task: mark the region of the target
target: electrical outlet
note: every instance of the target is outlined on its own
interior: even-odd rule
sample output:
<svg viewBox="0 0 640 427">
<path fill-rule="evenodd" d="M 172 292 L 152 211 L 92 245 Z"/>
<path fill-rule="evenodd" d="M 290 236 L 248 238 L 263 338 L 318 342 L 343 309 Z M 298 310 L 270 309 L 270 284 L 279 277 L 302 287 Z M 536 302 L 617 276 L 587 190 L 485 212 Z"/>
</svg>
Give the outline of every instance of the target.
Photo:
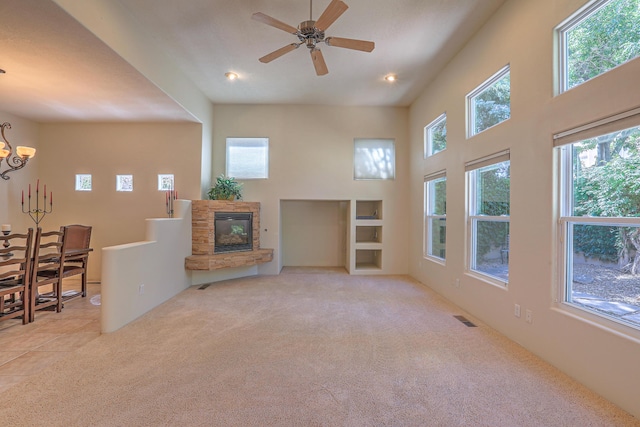
<svg viewBox="0 0 640 427">
<path fill-rule="evenodd" d="M 525 320 L 526 322 L 531 324 L 532 322 L 532 310 L 528 309 L 525 312 Z"/>
<path fill-rule="evenodd" d="M 461 279 L 457 278 L 455 280 L 455 287 L 458 288 L 460 287 L 460 280 Z"/>
<path fill-rule="evenodd" d="M 520 318 L 521 316 L 521 306 L 519 304 L 515 304 L 514 309 L 514 313 L 515 317 Z"/>
<path fill-rule="evenodd" d="M 139 293 L 141 296 L 144 292 L 144 284 L 140 284 L 139 287 Z"/>
</svg>

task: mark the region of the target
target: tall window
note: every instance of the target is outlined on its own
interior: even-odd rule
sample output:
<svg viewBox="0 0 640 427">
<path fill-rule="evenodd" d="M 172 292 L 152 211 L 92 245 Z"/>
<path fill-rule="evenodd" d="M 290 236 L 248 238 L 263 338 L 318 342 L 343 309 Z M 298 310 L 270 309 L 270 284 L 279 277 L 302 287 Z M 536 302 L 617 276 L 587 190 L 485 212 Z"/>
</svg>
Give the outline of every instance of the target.
<svg viewBox="0 0 640 427">
<path fill-rule="evenodd" d="M 636 127 L 627 127 L 612 131 L 611 127 L 620 126 L 625 123 L 610 123 L 574 133 L 556 136 L 556 145 L 559 145 L 561 164 L 561 189 L 560 244 L 562 249 L 564 270 L 561 300 L 575 307 L 639 328 L 640 324 L 640 125 L 640 108 L 635 117 L 630 117 L 621 121 L 635 121 Z"/>
<path fill-rule="evenodd" d="M 640 0 L 597 0 L 592 2 L 571 17 L 557 28 L 559 45 L 560 83 L 560 92 L 568 90 L 610 70 L 615 67 L 639 56 L 640 50 Z"/>
<path fill-rule="evenodd" d="M 354 179 L 358 180 L 381 179 L 395 179 L 395 143 L 393 139 L 354 139 Z"/>
<path fill-rule="evenodd" d="M 425 193 L 425 256 L 445 260 L 446 256 L 446 177 L 445 172 L 440 172 L 425 177 L 424 187 Z"/>
<path fill-rule="evenodd" d="M 510 67 L 507 65 L 482 84 L 467 96 L 468 120 L 468 136 L 471 137 L 510 118 Z"/>
<path fill-rule="evenodd" d="M 269 154 L 269 138 L 227 138 L 226 143 L 226 176 L 233 177 L 239 179 L 264 179 L 268 178 Z"/>
<path fill-rule="evenodd" d="M 424 135 L 425 145 L 425 158 L 446 149 L 446 138 L 447 134 L 446 125 L 446 113 L 445 112 L 425 127 Z"/>
<path fill-rule="evenodd" d="M 465 165 L 467 172 L 469 225 L 470 229 L 469 256 L 469 267 L 471 271 L 482 275 L 492 283 L 505 286 L 508 282 L 509 262 L 510 222 L 510 167 L 509 152 L 505 151 L 485 158 L 470 162 Z"/>
</svg>

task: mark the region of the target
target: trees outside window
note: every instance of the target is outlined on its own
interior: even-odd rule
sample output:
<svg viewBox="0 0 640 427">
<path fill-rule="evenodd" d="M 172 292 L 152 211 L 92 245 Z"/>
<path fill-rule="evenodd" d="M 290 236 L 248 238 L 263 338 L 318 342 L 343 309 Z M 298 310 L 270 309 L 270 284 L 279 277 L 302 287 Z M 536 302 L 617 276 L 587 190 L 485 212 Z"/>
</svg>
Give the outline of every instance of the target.
<svg viewBox="0 0 640 427">
<path fill-rule="evenodd" d="M 446 114 L 444 113 L 424 128 L 426 129 L 424 135 L 425 141 L 425 158 L 444 150 L 446 147 L 446 138 L 447 134 L 446 123 Z"/>
<path fill-rule="evenodd" d="M 561 147 L 562 181 L 561 220 L 564 251 L 565 279 L 563 300 L 580 308 L 636 326 L 640 326 L 640 127 L 634 127 L 605 134 L 575 142 Z"/>
<path fill-rule="evenodd" d="M 510 118 L 510 67 L 506 66 L 486 81 L 467 96 L 468 120 L 468 136 L 471 137 Z"/>
<path fill-rule="evenodd" d="M 469 250 L 469 266 L 470 270 L 483 276 L 493 283 L 504 286 L 508 283 L 509 262 L 510 190 L 510 164 L 508 151 L 490 159 L 477 161 L 467 165 L 467 176 L 469 200 L 468 202 L 470 235 Z"/>
<path fill-rule="evenodd" d="M 560 91 L 566 91 L 610 70 L 615 67 L 640 56 L 640 0 L 599 0 L 593 2 L 585 8 L 570 18 L 557 29 L 559 35 Z"/>
<path fill-rule="evenodd" d="M 432 257 L 444 261 L 446 257 L 446 176 L 444 172 L 440 172 L 426 177 L 424 182 L 425 192 L 425 233 L 424 252 L 426 257 Z"/>
</svg>

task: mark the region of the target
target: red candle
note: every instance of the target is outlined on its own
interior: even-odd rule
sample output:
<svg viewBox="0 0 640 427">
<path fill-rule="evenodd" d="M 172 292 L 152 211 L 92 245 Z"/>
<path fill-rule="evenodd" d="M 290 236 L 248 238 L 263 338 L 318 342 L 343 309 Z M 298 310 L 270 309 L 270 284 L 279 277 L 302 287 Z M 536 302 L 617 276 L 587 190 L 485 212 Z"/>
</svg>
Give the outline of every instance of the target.
<svg viewBox="0 0 640 427">
<path fill-rule="evenodd" d="M 24 204 L 24 190 L 22 190 L 22 200 L 21 202 L 23 206 Z"/>
<path fill-rule="evenodd" d="M 39 191 L 39 178 L 37 181 L 36 189 L 36 193 L 40 192 Z"/>
<path fill-rule="evenodd" d="M 46 183 L 44 186 L 44 196 L 46 199 Z"/>
<path fill-rule="evenodd" d="M 53 201 L 52 196 L 52 190 L 50 193 L 50 206 L 52 206 L 52 199 Z"/>
<path fill-rule="evenodd" d="M 31 186 L 29 183 L 29 188 L 28 195 L 29 199 L 31 196 Z"/>
<path fill-rule="evenodd" d="M 175 195 L 174 200 L 178 198 L 178 194 L 176 189 L 175 191 Z"/>
</svg>

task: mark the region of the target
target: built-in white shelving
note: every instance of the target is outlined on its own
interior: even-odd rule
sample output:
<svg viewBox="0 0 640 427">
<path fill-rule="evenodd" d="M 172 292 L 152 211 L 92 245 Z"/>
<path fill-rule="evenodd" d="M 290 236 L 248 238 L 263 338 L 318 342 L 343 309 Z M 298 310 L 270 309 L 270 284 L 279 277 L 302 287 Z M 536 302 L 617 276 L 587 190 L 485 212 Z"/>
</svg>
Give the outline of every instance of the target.
<svg viewBox="0 0 640 427">
<path fill-rule="evenodd" d="M 351 238 L 350 252 L 350 272 L 353 274 L 373 274 L 382 272 L 383 230 L 383 205 L 381 200 L 355 200 L 352 211 L 350 231 Z"/>
</svg>

